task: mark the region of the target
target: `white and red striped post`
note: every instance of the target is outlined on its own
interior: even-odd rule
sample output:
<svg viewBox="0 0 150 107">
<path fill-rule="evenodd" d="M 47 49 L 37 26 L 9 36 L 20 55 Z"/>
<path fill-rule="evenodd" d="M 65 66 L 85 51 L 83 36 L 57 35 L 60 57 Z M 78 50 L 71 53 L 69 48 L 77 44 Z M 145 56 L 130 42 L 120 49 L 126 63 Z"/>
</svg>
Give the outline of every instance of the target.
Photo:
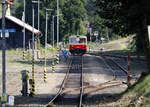
<svg viewBox="0 0 150 107">
<path fill-rule="evenodd" d="M 129 72 L 131 69 L 131 56 L 128 56 L 127 59 L 127 65 L 128 69 L 127 78 L 127 85 L 129 86 L 130 85 L 131 77 L 130 73 Z"/>
</svg>

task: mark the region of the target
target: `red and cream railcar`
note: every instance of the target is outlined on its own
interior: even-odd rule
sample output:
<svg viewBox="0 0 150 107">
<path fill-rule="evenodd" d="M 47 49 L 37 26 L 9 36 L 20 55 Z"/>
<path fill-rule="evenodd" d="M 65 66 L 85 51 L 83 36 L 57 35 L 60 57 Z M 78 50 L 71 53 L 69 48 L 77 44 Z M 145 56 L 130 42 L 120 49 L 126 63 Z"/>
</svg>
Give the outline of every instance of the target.
<svg viewBox="0 0 150 107">
<path fill-rule="evenodd" d="M 72 55 L 82 55 L 86 53 L 87 51 L 87 37 L 85 36 L 70 36 L 69 39 L 69 50 Z"/>
</svg>

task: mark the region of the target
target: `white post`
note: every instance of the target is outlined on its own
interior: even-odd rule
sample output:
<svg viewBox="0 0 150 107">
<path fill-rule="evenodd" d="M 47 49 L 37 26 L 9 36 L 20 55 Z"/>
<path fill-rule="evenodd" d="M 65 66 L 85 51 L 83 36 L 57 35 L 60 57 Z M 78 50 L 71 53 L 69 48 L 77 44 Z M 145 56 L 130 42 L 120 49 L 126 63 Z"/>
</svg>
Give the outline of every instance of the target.
<svg viewBox="0 0 150 107">
<path fill-rule="evenodd" d="M 148 27 L 148 32 L 149 44 L 150 42 L 150 24 Z"/>
</svg>

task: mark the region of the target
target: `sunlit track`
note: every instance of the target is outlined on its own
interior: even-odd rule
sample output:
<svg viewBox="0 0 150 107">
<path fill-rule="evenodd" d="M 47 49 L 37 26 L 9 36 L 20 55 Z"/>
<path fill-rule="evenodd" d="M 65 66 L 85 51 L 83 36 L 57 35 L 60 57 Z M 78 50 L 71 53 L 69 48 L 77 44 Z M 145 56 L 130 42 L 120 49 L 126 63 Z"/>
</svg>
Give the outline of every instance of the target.
<svg viewBox="0 0 150 107">
<path fill-rule="evenodd" d="M 91 93 L 96 92 L 100 90 L 107 89 L 105 88 L 110 88 L 116 86 L 122 85 L 123 83 L 123 81 L 121 81 L 118 79 L 116 79 L 120 76 L 117 75 L 118 69 L 117 72 L 115 68 L 114 70 L 114 66 L 115 64 L 115 67 L 123 72 L 124 76 L 126 76 L 128 75 L 124 72 L 126 71 L 122 71 L 122 70 L 119 65 L 118 65 L 111 60 L 109 61 L 110 60 L 106 59 L 106 57 L 100 56 L 97 57 L 101 57 L 101 58 L 103 61 L 105 65 L 113 75 L 112 76 L 114 77 L 109 80 L 105 82 L 101 83 L 97 85 L 93 85 L 83 86 L 84 92 L 84 96 L 85 96 Z M 74 90 L 69 90 L 72 91 L 77 91 L 78 89 Z M 112 63 L 113 65 L 111 65 Z"/>
<path fill-rule="evenodd" d="M 83 61 L 82 56 L 72 56 L 72 58 L 70 60 L 69 67 L 68 65 L 68 70 L 64 79 L 57 94 L 56 94 L 46 106 L 47 107 L 53 104 L 60 106 L 67 105 L 75 105 L 79 107 L 83 106 L 82 105 L 83 88 L 83 80 L 82 63 Z M 77 92 L 71 92 L 67 93 L 67 90 L 73 89 L 77 89 L 75 88 L 81 89 Z"/>
<path fill-rule="evenodd" d="M 92 93 L 96 92 L 100 90 L 107 89 L 105 88 L 110 88 L 116 86 L 122 85 L 123 84 L 122 81 L 121 81 L 117 79 L 116 70 L 112 68 L 112 66 L 107 62 L 109 61 L 105 59 L 107 58 L 101 57 L 103 62 L 104 62 L 104 65 L 110 70 L 108 71 L 112 73 L 112 78 L 104 82 L 97 85 L 82 85 L 84 86 L 79 88 L 67 90 L 66 91 L 65 93 L 78 92 L 82 88 L 84 92 L 84 96 L 83 94 L 84 97 L 89 94 Z M 119 67 L 116 65 L 115 65 L 115 66 Z M 99 56 L 98 57 L 99 59 Z"/>
</svg>

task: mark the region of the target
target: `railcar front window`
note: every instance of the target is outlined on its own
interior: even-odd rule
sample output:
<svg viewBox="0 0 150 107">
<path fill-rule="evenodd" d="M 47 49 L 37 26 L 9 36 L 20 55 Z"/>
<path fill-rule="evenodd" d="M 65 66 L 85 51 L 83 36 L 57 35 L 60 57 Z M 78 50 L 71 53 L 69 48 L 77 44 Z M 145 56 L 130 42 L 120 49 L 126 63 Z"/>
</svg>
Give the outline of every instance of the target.
<svg viewBox="0 0 150 107">
<path fill-rule="evenodd" d="M 86 39 L 84 38 L 80 38 L 79 44 L 80 43 L 86 43 Z"/>
<path fill-rule="evenodd" d="M 75 38 L 70 38 L 69 41 L 70 44 L 74 44 L 78 43 L 77 39 Z"/>
</svg>

